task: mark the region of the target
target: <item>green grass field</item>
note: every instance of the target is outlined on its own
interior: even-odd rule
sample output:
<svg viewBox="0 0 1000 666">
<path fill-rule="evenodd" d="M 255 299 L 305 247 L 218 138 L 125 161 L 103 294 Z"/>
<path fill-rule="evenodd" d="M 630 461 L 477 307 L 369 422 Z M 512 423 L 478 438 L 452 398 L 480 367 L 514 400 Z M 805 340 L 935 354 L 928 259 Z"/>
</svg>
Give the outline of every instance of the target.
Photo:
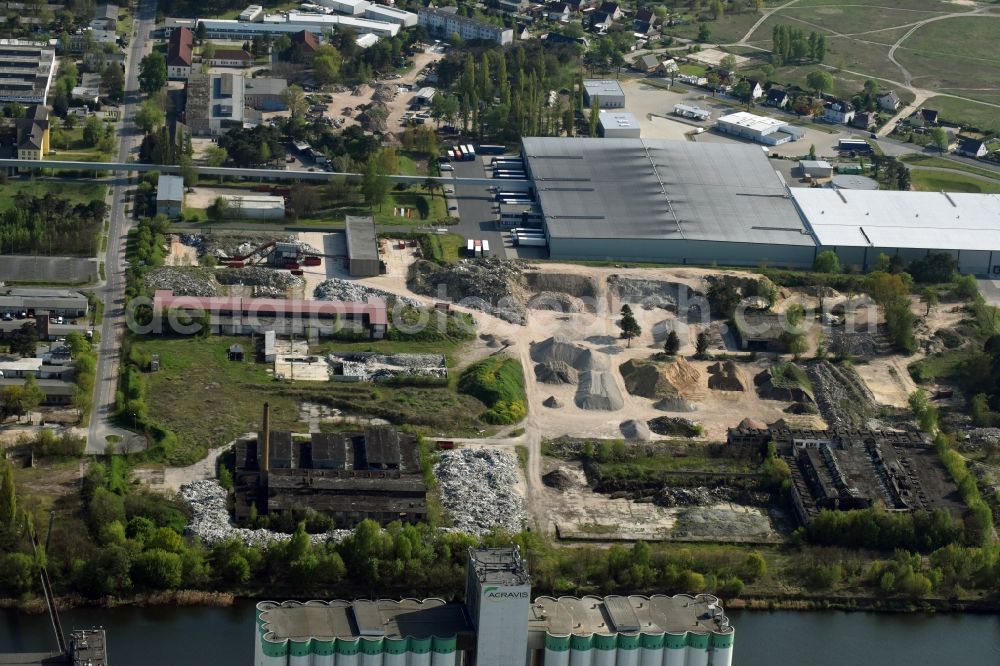
<svg viewBox="0 0 1000 666">
<path fill-rule="evenodd" d="M 909 154 L 903 156 L 900 160 L 908 164 L 922 166 L 946 168 L 969 173 L 974 175 L 981 176 L 987 179 L 1000 180 L 1000 171 L 993 171 L 988 169 L 975 167 L 966 163 L 942 157 L 938 157 L 921 154 Z"/>
<path fill-rule="evenodd" d="M 178 443 L 165 462 L 176 465 L 189 464 L 203 457 L 207 449 L 230 441 L 241 433 L 251 431 L 259 426 L 262 403 L 271 403 L 274 428 L 305 430 L 307 426 L 299 421 L 299 404 L 304 401 L 320 402 L 342 410 L 345 414 L 378 417 L 428 433 L 472 434 L 485 427 L 477 417 L 486 406 L 474 397 L 456 392 L 454 386 L 412 386 L 359 383 L 309 382 L 276 381 L 268 372 L 270 364 L 254 363 L 252 353 L 244 363 L 228 361 L 227 350 L 234 342 L 252 350 L 249 337 L 211 336 L 206 338 L 149 336 L 135 340 L 134 346 L 142 354 L 160 354 L 161 370 L 144 374 L 146 401 L 150 423 L 175 433 Z M 452 339 L 428 343 L 381 341 L 347 342 L 327 341 L 312 350 L 315 354 L 332 350 L 425 353 L 443 353 L 450 360 L 459 343 Z"/>
<path fill-rule="evenodd" d="M 0 212 L 14 207 L 14 198 L 18 193 L 22 193 L 39 197 L 49 193 L 68 199 L 74 203 L 88 203 L 95 199 L 104 200 L 108 189 L 103 185 L 90 182 L 71 183 L 61 182 L 50 182 L 34 180 L 11 180 L 0 187 Z"/>
<path fill-rule="evenodd" d="M 1000 193 L 1000 183 L 982 179 L 970 174 L 962 174 L 930 171 L 914 170 L 910 172 L 913 190 L 937 192 L 941 191 L 950 192 L 975 193 Z"/>
<path fill-rule="evenodd" d="M 991 88 L 994 96 L 1000 86 L 1000 52 L 995 48 L 1000 39 L 1000 19 L 988 19 L 981 17 L 958 17 L 929 24 L 920 28 L 902 44 L 896 54 L 897 59 L 914 74 L 915 85 L 933 89 L 942 89 L 975 99 L 983 92 L 980 88 Z"/>
<path fill-rule="evenodd" d="M 942 120 L 963 126 L 974 127 L 985 132 L 1000 133 L 1000 108 L 965 101 L 949 97 L 938 96 L 929 99 L 924 103 L 924 107 L 938 110 Z"/>
</svg>

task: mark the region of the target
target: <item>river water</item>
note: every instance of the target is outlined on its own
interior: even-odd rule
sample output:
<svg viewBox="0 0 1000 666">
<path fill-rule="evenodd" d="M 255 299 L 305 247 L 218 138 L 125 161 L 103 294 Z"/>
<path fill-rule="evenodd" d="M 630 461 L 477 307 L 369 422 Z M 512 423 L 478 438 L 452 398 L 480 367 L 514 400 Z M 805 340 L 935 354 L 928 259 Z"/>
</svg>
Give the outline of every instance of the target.
<svg viewBox="0 0 1000 666">
<path fill-rule="evenodd" d="M 734 666 L 942 666 L 954 664 L 1000 665 L 1000 615 L 942 614 L 937 615 L 775 611 L 733 611 L 728 613 L 736 630 Z M 205 664 L 209 666 L 249 666 L 253 656 L 253 602 L 244 600 L 229 608 L 166 608 L 73 609 L 60 614 L 65 630 L 101 625 L 107 628 L 110 666 L 175 666 L 179 664 Z M 52 632 L 47 615 L 27 615 L 8 610 L 0 612 L 0 652 L 52 650 Z"/>
</svg>

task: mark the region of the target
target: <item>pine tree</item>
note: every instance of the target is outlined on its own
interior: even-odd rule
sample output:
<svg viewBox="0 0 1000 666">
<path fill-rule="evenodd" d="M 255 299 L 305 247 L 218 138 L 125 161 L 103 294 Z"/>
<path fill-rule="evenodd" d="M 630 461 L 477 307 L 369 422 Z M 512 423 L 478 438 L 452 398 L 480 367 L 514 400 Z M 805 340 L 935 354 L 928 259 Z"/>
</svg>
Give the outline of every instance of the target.
<svg viewBox="0 0 1000 666">
<path fill-rule="evenodd" d="M 621 330 L 621 336 L 627 340 L 629 348 L 632 339 L 641 334 L 641 328 L 635 318 L 630 306 L 624 304 L 621 310 L 621 319 L 619 323 Z"/>
<path fill-rule="evenodd" d="M 707 334 L 704 331 L 698 334 L 696 341 L 696 356 L 701 359 L 705 358 L 709 343 Z"/>
<path fill-rule="evenodd" d="M 589 137 L 597 137 L 598 124 L 600 109 L 600 103 L 599 96 L 595 96 L 591 98 L 591 106 L 589 120 Z"/>
<path fill-rule="evenodd" d="M 667 354 L 672 356 L 678 353 L 680 346 L 680 341 L 676 332 L 672 330 L 668 334 L 664 346 L 664 352 Z"/>
</svg>

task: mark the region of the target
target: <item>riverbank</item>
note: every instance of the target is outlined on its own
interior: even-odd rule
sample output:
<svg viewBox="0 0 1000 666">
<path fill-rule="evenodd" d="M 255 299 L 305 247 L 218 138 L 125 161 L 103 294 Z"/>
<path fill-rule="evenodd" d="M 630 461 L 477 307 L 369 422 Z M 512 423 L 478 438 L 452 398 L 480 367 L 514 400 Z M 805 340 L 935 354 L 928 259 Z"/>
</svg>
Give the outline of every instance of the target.
<svg viewBox="0 0 1000 666">
<path fill-rule="evenodd" d="M 981 599 L 964 599 L 960 600 L 885 598 L 849 596 L 838 595 L 820 598 L 803 595 L 790 594 L 778 597 L 770 596 L 744 595 L 737 598 L 721 600 L 723 607 L 728 610 L 825 612 L 832 611 L 901 614 L 953 613 L 1000 614 L 1000 595 Z M 61 596 L 56 599 L 59 610 L 79 608 L 103 608 L 107 609 L 128 608 L 183 607 L 192 608 L 226 608 L 242 604 L 254 604 L 262 600 L 284 600 L 295 596 L 246 597 L 227 592 L 216 592 L 193 590 L 176 590 L 126 598 L 110 597 L 91 599 L 76 595 Z M 21 599 L 0 598 L 0 609 L 16 610 L 28 614 L 39 614 L 48 612 L 43 598 Z M 536 596 L 544 593 L 539 591 Z"/>
</svg>

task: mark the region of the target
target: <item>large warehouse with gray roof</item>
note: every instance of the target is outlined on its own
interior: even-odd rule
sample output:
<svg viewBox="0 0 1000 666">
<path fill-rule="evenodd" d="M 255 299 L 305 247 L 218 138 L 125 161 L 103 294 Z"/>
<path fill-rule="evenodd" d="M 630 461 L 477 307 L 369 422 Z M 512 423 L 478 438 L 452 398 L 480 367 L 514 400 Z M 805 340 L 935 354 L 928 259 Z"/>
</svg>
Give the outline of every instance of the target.
<svg viewBox="0 0 1000 666">
<path fill-rule="evenodd" d="M 752 266 L 764 264 L 809 269 L 820 251 L 833 250 L 846 267 L 868 271 L 880 254 L 898 255 L 910 262 L 932 252 L 947 252 L 956 258 L 960 272 L 981 275 L 1000 275 L 1000 194 L 981 194 L 845 190 L 825 188 L 789 188 L 759 146 L 625 138 L 524 138 L 522 148 L 527 175 L 531 178 L 543 219 L 551 258 Z"/>
<path fill-rule="evenodd" d="M 790 198 L 784 183 L 757 146 L 638 139 L 524 138 L 523 153 L 546 224 L 551 257 L 705 264 L 713 262 L 728 265 L 755 265 L 763 263 L 797 266 L 812 266 L 816 245 Z"/>
</svg>

